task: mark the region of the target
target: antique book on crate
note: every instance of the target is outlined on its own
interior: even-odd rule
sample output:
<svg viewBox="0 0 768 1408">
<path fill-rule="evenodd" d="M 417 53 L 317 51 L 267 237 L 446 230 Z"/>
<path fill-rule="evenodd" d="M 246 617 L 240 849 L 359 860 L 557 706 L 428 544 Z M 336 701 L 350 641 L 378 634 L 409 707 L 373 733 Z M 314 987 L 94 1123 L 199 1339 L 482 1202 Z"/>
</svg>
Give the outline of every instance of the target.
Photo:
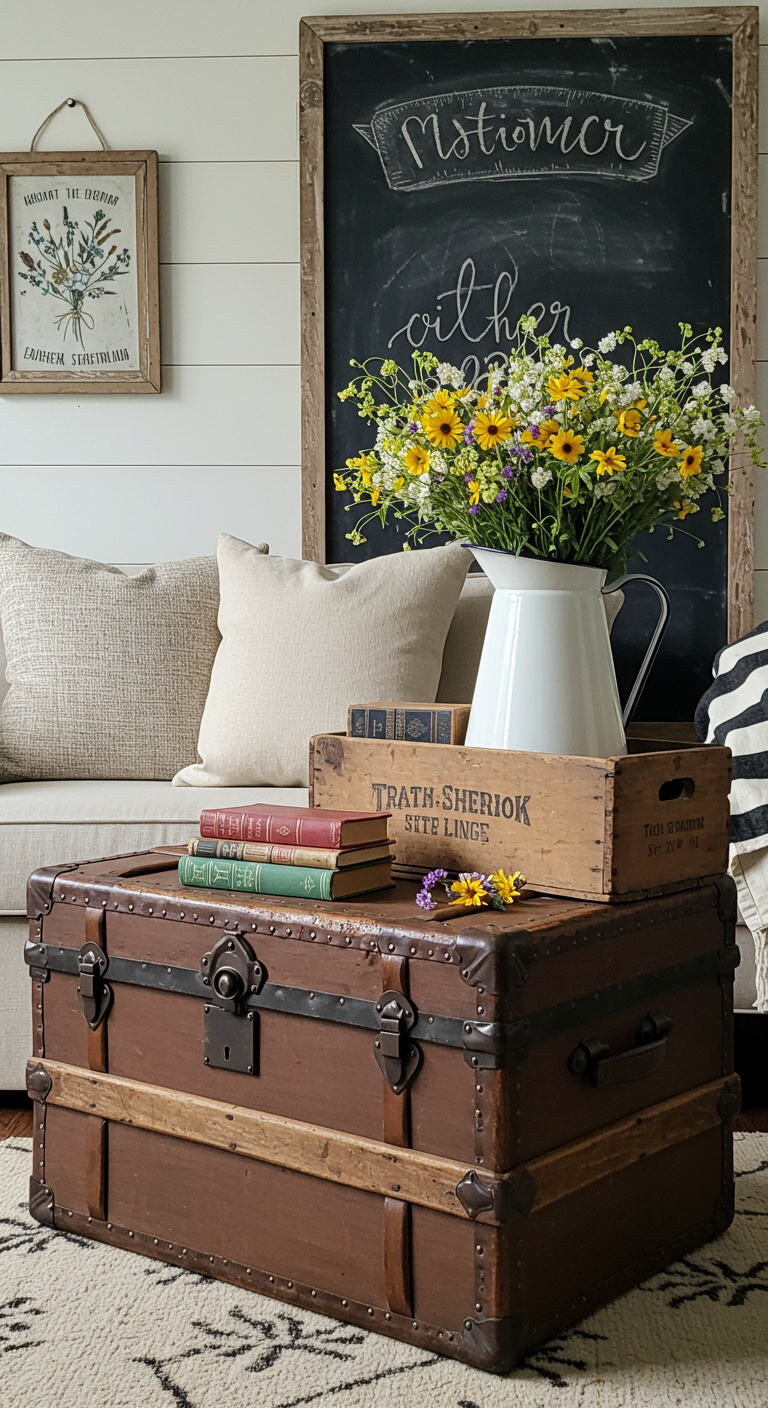
<svg viewBox="0 0 768 1408">
<path fill-rule="evenodd" d="M 283 865 L 314 867 L 331 870 L 371 863 L 391 857 L 393 843 L 389 841 L 337 850 L 319 847 L 273 845 L 268 843 L 227 841 L 204 837 L 191 838 L 188 844 L 188 853 L 195 856 L 214 857 Z"/>
<path fill-rule="evenodd" d="M 305 845 L 334 849 L 386 840 L 388 812 L 368 810 L 328 809 L 258 804 L 251 804 L 239 808 L 219 809 L 205 809 L 201 812 L 200 829 L 202 836 L 228 840 L 273 842 L 285 845 Z"/>
<path fill-rule="evenodd" d="M 345 870 L 332 870 L 325 868 L 194 857 L 180 856 L 178 867 L 180 882 L 185 885 L 281 896 L 313 896 L 321 900 L 332 900 L 360 895 L 392 885 L 390 859 L 383 859 L 368 865 L 357 865 Z"/>
<path fill-rule="evenodd" d="M 234 1283 L 261 1293 L 503 1373 L 541 1343 L 725 1229 L 733 1214 L 731 1119 L 739 1107 L 732 1046 L 735 887 L 729 879 L 619 907 L 540 897 L 525 898 L 508 911 L 474 910 L 437 923 L 415 905 L 416 886 L 403 882 L 369 899 L 335 904 L 182 888 L 172 855 L 156 853 L 43 869 L 28 884 L 34 1044 L 27 1085 L 36 1103 L 30 1209 L 38 1221 Z"/>
<path fill-rule="evenodd" d="M 349 737 L 360 737 L 403 740 L 413 743 L 426 743 L 462 745 L 465 739 L 470 710 L 470 705 L 377 703 L 349 706 L 347 733 Z"/>
<path fill-rule="evenodd" d="M 672 745 L 632 738 L 628 742 L 629 754 L 606 759 L 426 744 L 322 734 L 310 743 L 310 801 L 319 807 L 386 807 L 396 851 L 396 874 L 423 873 L 437 867 L 461 871 L 521 870 L 534 889 L 576 898 L 618 901 L 685 887 L 724 872 L 728 866 L 730 750 L 725 747 Z"/>
</svg>

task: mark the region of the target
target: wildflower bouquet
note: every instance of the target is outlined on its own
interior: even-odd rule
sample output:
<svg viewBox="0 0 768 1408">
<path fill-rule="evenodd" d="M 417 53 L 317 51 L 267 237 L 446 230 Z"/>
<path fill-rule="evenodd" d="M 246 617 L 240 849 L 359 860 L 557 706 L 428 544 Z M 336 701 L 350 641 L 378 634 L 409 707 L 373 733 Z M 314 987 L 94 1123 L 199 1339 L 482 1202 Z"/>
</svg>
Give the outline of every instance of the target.
<svg viewBox="0 0 768 1408">
<path fill-rule="evenodd" d="M 635 533 L 696 514 L 701 496 L 714 489 L 718 499 L 710 510 L 714 521 L 724 517 L 716 477 L 723 474 L 737 433 L 740 453 L 762 464 L 756 436 L 763 419 L 754 407 L 740 408 L 730 385 L 712 386 L 712 375 L 727 359 L 718 328 L 695 340 L 689 325 L 681 324 L 681 350 L 665 351 L 652 339 L 636 341 L 630 328 L 606 335 L 592 351 L 576 339 L 569 350 L 535 334 L 535 319 L 524 316 L 518 326 L 516 343 L 501 367 L 492 368 L 480 389 L 464 383 L 462 371 L 427 352 L 414 352 L 411 376 L 390 359 L 356 364 L 362 372 L 338 396 L 357 403 L 360 416 L 378 426 L 375 446 L 348 460 L 346 471 L 333 476 L 338 491 L 352 491 L 352 504 L 371 505 L 347 537 L 357 544 L 365 541 L 361 530 L 376 516 L 384 524 L 390 513 L 411 524 L 407 537 L 421 539 L 426 531 L 442 531 L 480 546 L 622 571 Z M 628 365 L 609 357 L 618 347 L 629 349 Z"/>
</svg>

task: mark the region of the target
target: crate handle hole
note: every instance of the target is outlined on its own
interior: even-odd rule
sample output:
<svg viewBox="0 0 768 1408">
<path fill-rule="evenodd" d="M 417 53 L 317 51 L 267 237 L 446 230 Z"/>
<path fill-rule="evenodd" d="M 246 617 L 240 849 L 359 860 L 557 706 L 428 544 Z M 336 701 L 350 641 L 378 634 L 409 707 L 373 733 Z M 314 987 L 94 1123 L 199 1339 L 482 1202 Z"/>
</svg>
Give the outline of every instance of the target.
<svg viewBox="0 0 768 1408">
<path fill-rule="evenodd" d="M 226 1061 L 230 1061 L 230 1047 L 225 1045 L 224 1050 L 224 1057 Z"/>
<path fill-rule="evenodd" d="M 675 801 L 683 797 L 691 797 L 695 791 L 695 781 L 689 777 L 677 779 L 673 779 L 663 783 L 659 789 L 658 796 L 660 801 Z"/>
</svg>

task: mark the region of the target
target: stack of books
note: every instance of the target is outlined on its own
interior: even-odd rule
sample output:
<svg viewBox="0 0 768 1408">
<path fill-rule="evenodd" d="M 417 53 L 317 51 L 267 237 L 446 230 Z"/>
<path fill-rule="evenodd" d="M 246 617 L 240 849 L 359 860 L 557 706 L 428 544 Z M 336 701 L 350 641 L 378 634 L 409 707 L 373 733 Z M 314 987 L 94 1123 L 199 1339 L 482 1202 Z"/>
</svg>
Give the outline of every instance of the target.
<svg viewBox="0 0 768 1408">
<path fill-rule="evenodd" d="M 205 809 L 200 816 L 200 835 L 190 840 L 187 854 L 180 857 L 178 871 L 182 885 L 283 896 L 330 900 L 347 899 L 391 886 L 392 843 L 387 839 L 388 812 L 355 812 L 255 804 L 234 809 Z"/>
</svg>

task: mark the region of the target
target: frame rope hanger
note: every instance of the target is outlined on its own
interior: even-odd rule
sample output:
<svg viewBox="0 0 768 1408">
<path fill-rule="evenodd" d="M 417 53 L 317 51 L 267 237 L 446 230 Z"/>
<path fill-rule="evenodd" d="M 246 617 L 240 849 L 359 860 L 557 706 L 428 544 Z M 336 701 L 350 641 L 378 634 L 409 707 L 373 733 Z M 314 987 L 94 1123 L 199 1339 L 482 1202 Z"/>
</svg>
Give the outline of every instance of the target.
<svg viewBox="0 0 768 1408">
<path fill-rule="evenodd" d="M 65 106 L 71 108 L 80 107 L 83 111 L 95 134 L 101 143 L 103 151 L 109 150 L 109 146 L 90 113 L 86 104 L 80 100 L 69 97 L 63 101 L 49 113 L 40 125 L 34 135 L 30 147 L 30 152 L 34 152 L 37 140 L 50 120 Z"/>
</svg>

